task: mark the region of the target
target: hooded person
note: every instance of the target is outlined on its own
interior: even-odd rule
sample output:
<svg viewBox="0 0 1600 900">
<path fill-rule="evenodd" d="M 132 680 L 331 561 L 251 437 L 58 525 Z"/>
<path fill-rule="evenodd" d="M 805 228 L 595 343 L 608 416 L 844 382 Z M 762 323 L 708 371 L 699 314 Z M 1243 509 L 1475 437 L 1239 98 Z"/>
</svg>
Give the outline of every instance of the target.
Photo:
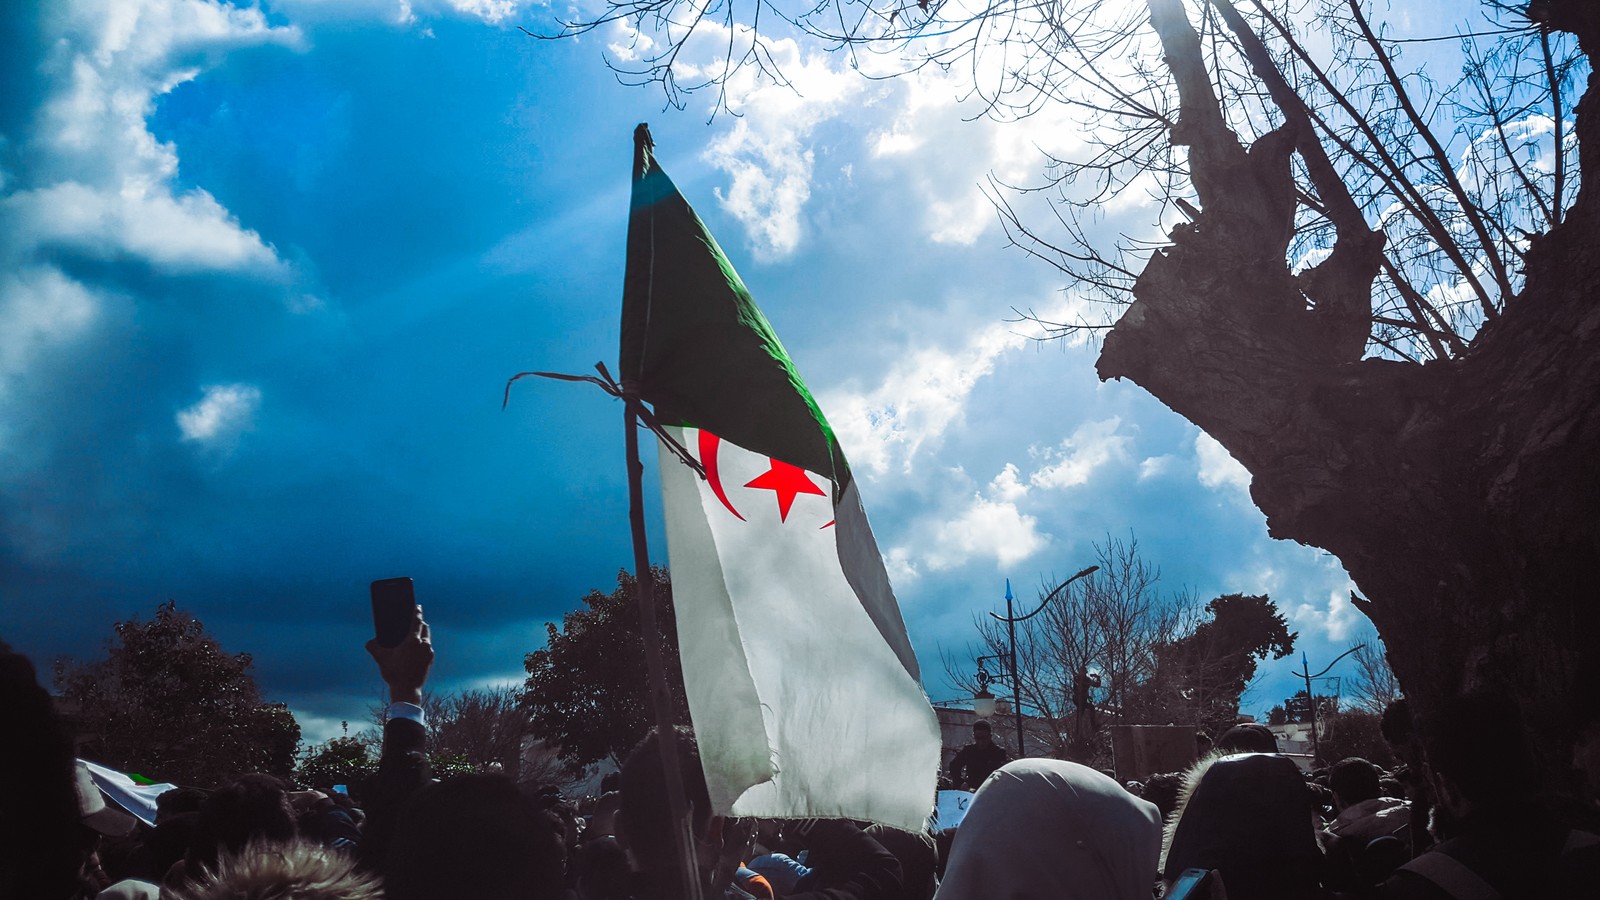
<svg viewBox="0 0 1600 900">
<path fill-rule="evenodd" d="M 1084 765 L 1051 759 L 1031 758 L 1008 763 L 993 774 L 978 791 L 956 835 L 947 868 L 935 900 L 1148 900 L 1155 882 L 1161 841 L 1161 819 L 1156 807 L 1126 792 L 1116 781 Z"/>
<path fill-rule="evenodd" d="M 1188 868 L 1218 870 L 1229 900 L 1302 900 L 1321 897 L 1322 850 L 1317 842 L 1314 801 L 1298 768 L 1289 758 L 1273 754 L 1248 753 L 1215 757 L 1202 762 L 1189 772 L 1184 794 L 1170 822 L 1162 862 L 1162 876 L 1169 886 Z"/>
</svg>

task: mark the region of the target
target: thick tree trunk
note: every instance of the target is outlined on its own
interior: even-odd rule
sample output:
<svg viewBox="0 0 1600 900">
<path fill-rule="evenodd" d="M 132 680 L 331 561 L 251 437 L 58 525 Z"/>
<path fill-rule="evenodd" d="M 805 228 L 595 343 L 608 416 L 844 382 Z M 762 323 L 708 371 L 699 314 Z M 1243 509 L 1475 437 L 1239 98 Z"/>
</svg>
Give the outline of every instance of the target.
<svg viewBox="0 0 1600 900">
<path fill-rule="evenodd" d="M 1288 223 L 1281 199 L 1289 194 L 1293 123 L 1244 149 L 1222 121 L 1180 0 L 1149 0 L 1152 18 L 1180 88 L 1183 120 L 1172 139 L 1189 146 L 1193 180 L 1204 208 L 1195 223 L 1174 229 L 1170 248 L 1153 256 L 1134 287 L 1135 300 L 1105 340 L 1098 366 L 1101 379 L 1129 378 L 1222 443 L 1254 476 L 1251 492 L 1274 536 L 1324 548 L 1339 557 L 1367 599 L 1360 606 L 1378 627 L 1397 675 L 1423 717 L 1440 699 L 1466 687 L 1495 684 L 1522 700 L 1547 787 L 1564 780 L 1573 727 L 1574 674 L 1600 640 L 1600 260 L 1600 79 L 1592 76 L 1577 116 L 1582 186 L 1563 224 L 1536 240 L 1526 259 L 1526 287 L 1457 359 L 1420 364 L 1360 358 L 1352 350 L 1352 328 L 1366 338 L 1366 315 L 1350 316 L 1351 297 L 1369 299 L 1378 243 L 1358 229 L 1342 230 L 1334 254 L 1312 277 L 1292 275 L 1285 256 Z M 1600 18 L 1585 0 L 1549 0 L 1540 12 L 1551 25 L 1577 33 L 1585 53 L 1600 45 Z M 1339 284 L 1340 303 L 1307 307 L 1329 283 Z"/>
</svg>

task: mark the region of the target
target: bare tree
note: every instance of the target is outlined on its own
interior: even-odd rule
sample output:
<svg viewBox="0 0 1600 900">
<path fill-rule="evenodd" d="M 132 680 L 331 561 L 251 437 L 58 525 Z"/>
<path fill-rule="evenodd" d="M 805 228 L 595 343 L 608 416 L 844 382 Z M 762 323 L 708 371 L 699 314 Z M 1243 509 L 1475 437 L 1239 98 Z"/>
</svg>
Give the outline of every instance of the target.
<svg viewBox="0 0 1600 900">
<path fill-rule="evenodd" d="M 1181 630 L 1193 625 L 1195 604 L 1187 592 L 1163 595 L 1158 591 L 1159 569 L 1142 558 L 1136 539 L 1109 538 L 1095 547 L 1099 570 L 1064 588 L 1040 614 L 1017 627 L 1017 671 L 1024 708 L 1049 729 L 1056 754 L 1088 760 L 1105 751 L 1103 729 L 1114 722 L 1164 721 L 1165 709 L 1156 709 L 1148 686 L 1157 673 L 1157 649 L 1181 636 Z M 974 618 L 983 651 L 1009 661 L 1006 625 L 986 616 Z M 952 680 L 970 690 L 978 687 L 967 662 L 946 656 L 944 665 Z M 1042 601 L 1061 581 L 1045 580 L 1037 595 Z"/>
<path fill-rule="evenodd" d="M 1376 641 L 1367 641 L 1356 648 L 1351 656 L 1356 669 L 1347 695 L 1353 707 L 1367 712 L 1381 715 L 1387 706 L 1402 695 L 1399 682 L 1387 659 L 1383 646 Z"/>
</svg>

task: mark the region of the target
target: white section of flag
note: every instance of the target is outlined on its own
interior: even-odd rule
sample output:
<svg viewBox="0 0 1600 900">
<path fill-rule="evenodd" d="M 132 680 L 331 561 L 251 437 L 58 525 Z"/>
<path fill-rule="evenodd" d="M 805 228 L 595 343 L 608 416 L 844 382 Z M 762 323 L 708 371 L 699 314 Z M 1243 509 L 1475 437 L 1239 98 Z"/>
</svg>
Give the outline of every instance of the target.
<svg viewBox="0 0 1600 900">
<path fill-rule="evenodd" d="M 927 697 L 863 607 L 843 572 L 834 533 L 831 485 L 822 475 L 806 473 L 825 494 L 799 494 L 784 522 L 774 491 L 745 486 L 771 466 L 768 458 L 723 441 L 716 467 L 728 499 L 743 521 L 716 496 L 710 485 L 665 451 L 659 455 L 679 645 L 688 701 L 714 810 L 717 814 L 783 818 L 854 818 L 921 832 L 934 805 L 941 742 L 937 721 Z M 699 439 L 696 430 L 668 428 L 674 438 L 693 451 Z"/>
</svg>

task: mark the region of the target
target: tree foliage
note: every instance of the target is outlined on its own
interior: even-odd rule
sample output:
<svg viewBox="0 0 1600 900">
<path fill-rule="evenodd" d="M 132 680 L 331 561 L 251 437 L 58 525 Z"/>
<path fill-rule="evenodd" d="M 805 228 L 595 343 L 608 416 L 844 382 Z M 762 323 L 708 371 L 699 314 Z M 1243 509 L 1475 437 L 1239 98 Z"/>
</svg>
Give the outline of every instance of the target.
<svg viewBox="0 0 1600 900">
<path fill-rule="evenodd" d="M 1395 766 L 1397 762 L 1381 731 L 1381 716 L 1361 709 L 1348 709 L 1335 712 L 1319 721 L 1320 732 L 1318 742 L 1322 763 L 1331 764 L 1350 757 L 1360 757 L 1387 769 Z"/>
<path fill-rule="evenodd" d="M 423 702 L 428 731 L 428 752 L 435 758 L 458 758 L 474 770 L 483 771 L 495 766 L 509 772 L 515 770 L 526 725 L 526 718 L 521 704 L 522 690 L 515 685 L 470 690 L 450 694 L 425 693 Z"/>
<path fill-rule="evenodd" d="M 82 755 L 106 765 L 164 781 L 201 786 L 214 786 L 253 771 L 289 776 L 301 732 L 291 712 L 282 704 L 264 704 L 249 670 L 253 661 L 248 653 L 227 654 L 198 619 L 169 601 L 148 622 L 135 619 L 117 623 L 105 659 L 88 663 L 58 662 L 56 680 L 58 690 L 80 728 Z"/>
<path fill-rule="evenodd" d="M 1266 595 L 1229 594 L 1214 599 L 1205 606 L 1206 616 L 1190 632 L 1157 650 L 1167 684 L 1176 685 L 1192 704 L 1198 724 L 1215 734 L 1235 723 L 1240 699 L 1253 679 L 1259 660 L 1285 658 L 1292 650 L 1297 634 L 1288 631 L 1286 620 Z"/>
<path fill-rule="evenodd" d="M 303 787 L 329 791 L 333 785 L 345 785 L 358 795 L 367 778 L 377 771 L 377 761 L 373 756 L 370 742 L 358 737 L 344 735 L 310 748 L 295 772 L 295 781 Z"/>
<path fill-rule="evenodd" d="M 581 599 L 585 607 L 566 614 L 559 631 L 554 623 L 547 624 L 547 646 L 526 656 L 525 702 L 530 734 L 560 746 L 563 759 L 580 766 L 608 758 L 619 763 L 654 724 L 636 593 L 636 579 L 626 571 L 619 571 L 616 589 L 609 594 L 593 591 Z M 670 577 L 667 569 L 654 566 L 656 610 L 668 667 L 669 688 L 679 722 L 688 724 L 688 709 L 678 657 Z"/>
</svg>

